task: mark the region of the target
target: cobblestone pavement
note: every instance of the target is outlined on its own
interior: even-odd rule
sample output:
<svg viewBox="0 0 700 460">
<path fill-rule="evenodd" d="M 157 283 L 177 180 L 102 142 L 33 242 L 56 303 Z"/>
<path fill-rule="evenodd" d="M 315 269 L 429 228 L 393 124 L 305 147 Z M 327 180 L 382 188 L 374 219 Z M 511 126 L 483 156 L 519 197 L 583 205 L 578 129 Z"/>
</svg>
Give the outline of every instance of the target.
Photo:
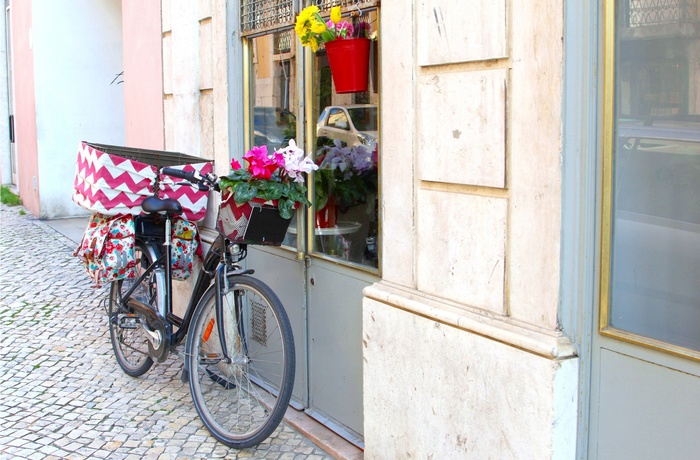
<svg viewBox="0 0 700 460">
<path fill-rule="evenodd" d="M 134 459 L 215 458 L 240 459 L 319 460 L 331 457 L 284 422 L 270 438 L 254 449 L 235 450 L 223 446 L 210 435 L 197 416 L 187 386 L 180 381 L 181 359 L 172 356 L 140 378 L 130 378 L 118 367 L 111 348 L 105 313 L 101 305 L 107 289 L 94 289 L 78 261 L 72 254 L 75 243 L 28 214 L 21 215 L 22 207 L 0 206 L 0 459 L 28 459 L 89 458 Z"/>
</svg>

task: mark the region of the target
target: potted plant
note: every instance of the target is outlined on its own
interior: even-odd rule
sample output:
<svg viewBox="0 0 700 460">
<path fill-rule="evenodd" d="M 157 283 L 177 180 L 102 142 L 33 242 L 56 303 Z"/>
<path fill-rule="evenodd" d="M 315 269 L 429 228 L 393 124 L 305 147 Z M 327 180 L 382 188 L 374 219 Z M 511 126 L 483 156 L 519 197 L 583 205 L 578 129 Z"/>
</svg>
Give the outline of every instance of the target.
<svg viewBox="0 0 700 460">
<path fill-rule="evenodd" d="M 368 86 L 368 75 L 370 50 L 369 25 L 363 22 L 355 26 L 350 22 L 341 19 L 341 8 L 338 6 L 331 8 L 329 20 L 325 21 L 321 18 L 318 7 L 313 5 L 301 11 L 296 20 L 295 30 L 303 46 L 309 46 L 313 52 L 317 51 L 320 45 L 324 45 L 328 58 L 336 93 L 349 93 L 366 91 Z"/>
<path fill-rule="evenodd" d="M 370 196 L 377 191 L 377 149 L 376 145 L 372 148 L 364 145 L 360 145 L 351 147 L 342 145 L 340 141 L 336 139 L 333 146 L 325 146 L 318 150 L 316 161 L 318 168 L 315 175 L 316 226 L 320 228 L 333 227 L 337 222 L 337 212 L 368 201 Z"/>
<path fill-rule="evenodd" d="M 307 189 L 305 183 L 304 174 L 315 170 L 319 167 L 297 146 L 292 138 L 287 147 L 276 150 L 270 154 L 265 146 L 254 147 L 243 156 L 245 167 L 233 158 L 230 175 L 221 177 L 219 186 L 222 191 L 222 203 L 219 215 L 219 228 L 234 241 L 242 239 L 255 208 L 274 208 L 279 217 L 280 225 L 284 225 L 284 233 L 296 209 L 300 204 L 311 205 L 306 195 Z"/>
</svg>

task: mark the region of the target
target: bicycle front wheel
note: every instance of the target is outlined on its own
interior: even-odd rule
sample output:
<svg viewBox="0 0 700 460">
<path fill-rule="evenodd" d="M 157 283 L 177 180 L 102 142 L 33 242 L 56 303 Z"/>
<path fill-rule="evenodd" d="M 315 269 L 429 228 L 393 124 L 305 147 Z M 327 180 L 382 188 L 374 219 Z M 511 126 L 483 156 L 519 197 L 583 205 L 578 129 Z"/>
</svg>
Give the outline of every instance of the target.
<svg viewBox="0 0 700 460">
<path fill-rule="evenodd" d="M 280 423 L 291 398 L 295 368 L 295 354 L 291 326 L 280 300 L 269 287 L 259 280 L 248 276 L 228 276 L 228 288 L 222 292 L 224 334 L 230 362 L 226 362 L 222 349 L 216 310 L 216 290 L 213 286 L 204 295 L 197 306 L 188 335 L 186 355 L 189 372 L 189 384 L 195 407 L 204 424 L 216 439 L 229 447 L 244 448 L 255 446 L 270 436 Z"/>
</svg>

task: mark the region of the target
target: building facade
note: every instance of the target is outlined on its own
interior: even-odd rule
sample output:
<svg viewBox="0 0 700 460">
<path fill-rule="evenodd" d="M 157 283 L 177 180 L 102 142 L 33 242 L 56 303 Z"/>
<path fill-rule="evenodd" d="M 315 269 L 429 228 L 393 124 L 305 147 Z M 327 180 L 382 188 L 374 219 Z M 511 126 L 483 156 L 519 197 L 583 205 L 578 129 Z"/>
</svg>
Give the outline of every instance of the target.
<svg viewBox="0 0 700 460">
<path fill-rule="evenodd" d="M 365 458 L 611 458 L 692 458 L 699 449 L 700 403 L 700 135 L 700 5 L 697 0 L 503 1 L 366 1 L 218 0 L 141 2 L 95 1 L 119 17 L 124 75 L 121 136 L 127 145 L 179 151 L 213 160 L 220 175 L 252 145 L 279 148 L 291 139 L 320 160 L 336 142 L 375 161 L 360 182 L 311 178 L 312 208 L 298 213 L 281 248 L 251 248 L 249 259 L 259 275 L 281 296 L 292 322 L 298 359 L 292 404 L 364 449 Z M 294 33 L 295 17 L 307 3 L 317 5 L 324 16 L 334 5 L 371 39 L 366 87 L 342 93 L 326 50 L 303 48 Z M 29 9 L 11 3 L 15 79 L 18 47 L 28 46 L 21 33 L 46 5 L 35 0 Z M 15 87 L 13 99 L 24 147 L 42 136 L 20 112 L 26 109 L 26 93 Z M 30 176 L 41 170 L 42 156 L 35 153 L 19 175 L 21 198 L 33 202 Z M 211 199 L 211 216 L 201 224 L 205 240 L 212 241 L 216 201 Z M 334 201 L 334 225 L 325 222 Z"/>
</svg>

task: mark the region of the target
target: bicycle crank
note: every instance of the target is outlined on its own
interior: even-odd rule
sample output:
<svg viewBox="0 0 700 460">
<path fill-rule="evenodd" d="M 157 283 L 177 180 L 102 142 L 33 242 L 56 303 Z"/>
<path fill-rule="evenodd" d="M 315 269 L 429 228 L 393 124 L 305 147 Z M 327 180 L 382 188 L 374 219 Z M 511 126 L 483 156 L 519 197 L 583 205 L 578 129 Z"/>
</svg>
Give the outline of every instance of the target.
<svg viewBox="0 0 700 460">
<path fill-rule="evenodd" d="M 148 341 L 149 355 L 161 363 L 169 356 L 165 331 L 165 325 L 152 308 L 146 304 L 134 299 L 129 299 L 126 304 L 130 310 L 135 311 L 142 316 L 134 314 L 120 316 L 118 321 L 120 326 L 129 329 L 133 329 L 140 328 L 144 333 Z"/>
</svg>

